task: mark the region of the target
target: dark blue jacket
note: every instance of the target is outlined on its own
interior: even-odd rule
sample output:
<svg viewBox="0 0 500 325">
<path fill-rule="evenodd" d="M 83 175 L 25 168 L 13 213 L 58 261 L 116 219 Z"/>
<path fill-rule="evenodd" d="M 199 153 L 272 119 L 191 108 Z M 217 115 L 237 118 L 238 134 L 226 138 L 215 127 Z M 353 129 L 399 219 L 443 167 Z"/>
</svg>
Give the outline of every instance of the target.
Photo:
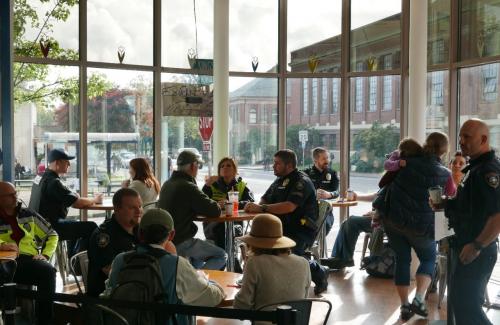
<svg viewBox="0 0 500 325">
<path fill-rule="evenodd" d="M 442 165 L 438 157 L 434 156 L 423 156 L 421 157 L 408 158 L 406 167 L 400 169 L 396 177 L 390 186 L 390 204 L 388 216 L 391 223 L 395 225 L 399 228 L 403 228 L 414 231 L 415 233 L 432 237 L 434 236 L 434 213 L 430 207 L 428 201 L 429 199 L 428 188 L 438 185 L 444 189 L 447 180 L 450 176 L 450 171 Z"/>
</svg>

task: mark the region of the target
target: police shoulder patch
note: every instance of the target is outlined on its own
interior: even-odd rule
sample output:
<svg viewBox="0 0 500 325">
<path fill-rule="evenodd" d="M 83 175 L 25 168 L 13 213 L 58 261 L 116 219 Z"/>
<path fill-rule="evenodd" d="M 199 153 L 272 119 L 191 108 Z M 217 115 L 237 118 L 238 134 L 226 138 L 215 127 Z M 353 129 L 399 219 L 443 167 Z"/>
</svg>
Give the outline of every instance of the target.
<svg viewBox="0 0 500 325">
<path fill-rule="evenodd" d="M 495 189 L 499 186 L 499 174 L 494 172 L 491 172 L 485 175 L 485 176 L 487 184 L 491 187 Z"/>
<path fill-rule="evenodd" d="M 326 180 L 330 181 L 331 179 L 331 175 L 332 174 L 328 173 L 326 175 Z"/>
<path fill-rule="evenodd" d="M 98 235 L 97 242 L 98 246 L 101 248 L 106 248 L 110 241 L 110 238 L 108 234 L 103 232 L 102 232 Z"/>
</svg>

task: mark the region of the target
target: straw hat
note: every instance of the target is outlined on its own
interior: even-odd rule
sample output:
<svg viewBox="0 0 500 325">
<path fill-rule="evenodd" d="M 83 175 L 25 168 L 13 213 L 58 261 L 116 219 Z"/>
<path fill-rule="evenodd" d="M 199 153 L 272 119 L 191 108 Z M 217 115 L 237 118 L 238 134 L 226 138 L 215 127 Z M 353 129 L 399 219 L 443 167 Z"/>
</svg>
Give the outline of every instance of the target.
<svg viewBox="0 0 500 325">
<path fill-rule="evenodd" d="M 277 249 L 294 247 L 297 244 L 293 240 L 287 237 L 283 236 L 282 225 L 281 220 L 277 217 L 271 214 L 258 214 L 253 220 L 250 234 L 238 238 L 249 245 L 258 248 Z"/>
</svg>

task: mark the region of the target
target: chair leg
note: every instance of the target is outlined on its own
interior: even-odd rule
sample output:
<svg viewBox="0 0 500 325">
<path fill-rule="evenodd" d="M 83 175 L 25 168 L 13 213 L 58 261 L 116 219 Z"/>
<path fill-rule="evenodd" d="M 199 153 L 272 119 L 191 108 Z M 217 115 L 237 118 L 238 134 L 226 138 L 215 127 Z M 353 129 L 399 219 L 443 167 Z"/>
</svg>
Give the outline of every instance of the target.
<svg viewBox="0 0 500 325">
<path fill-rule="evenodd" d="M 366 233 L 364 239 L 362 251 L 361 256 L 360 266 L 362 261 L 365 256 L 366 252 L 369 243 L 370 237 L 371 239 L 371 235 L 370 233 Z"/>
<path fill-rule="evenodd" d="M 438 293 L 439 291 L 438 302 L 438 309 L 442 308 L 441 307 L 441 304 L 443 299 L 447 284 L 447 257 L 445 256 L 440 256 L 438 261 L 439 263 L 439 270 L 440 270 L 439 274 Z"/>
<path fill-rule="evenodd" d="M 63 285 L 66 285 L 67 281 L 68 271 L 68 259 L 66 242 L 64 241 L 60 241 L 57 246 L 56 251 L 56 255 L 58 270 L 60 274 L 62 279 Z"/>
</svg>

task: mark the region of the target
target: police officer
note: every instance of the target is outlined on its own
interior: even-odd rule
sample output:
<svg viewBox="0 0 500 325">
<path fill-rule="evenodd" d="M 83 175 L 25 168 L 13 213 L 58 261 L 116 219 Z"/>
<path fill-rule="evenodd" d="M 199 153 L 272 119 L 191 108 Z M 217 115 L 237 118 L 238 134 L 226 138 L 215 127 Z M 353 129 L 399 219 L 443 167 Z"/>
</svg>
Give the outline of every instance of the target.
<svg viewBox="0 0 500 325">
<path fill-rule="evenodd" d="M 91 296 L 97 296 L 104 291 L 104 284 L 109 274 L 111 268 L 111 264 L 116 255 L 122 252 L 132 250 L 137 242 L 137 230 L 143 213 L 142 206 L 142 201 L 139 194 L 135 190 L 128 188 L 122 188 L 115 193 L 113 197 L 113 202 L 114 212 L 111 218 L 99 226 L 92 234 L 88 251 L 89 262 L 88 277 L 88 286 L 87 293 Z"/>
<path fill-rule="evenodd" d="M 273 166 L 274 174 L 278 177 L 261 198 L 260 204 L 253 203 L 251 202 L 245 205 L 245 211 L 251 213 L 270 213 L 278 216 L 282 222 L 284 235 L 292 239 L 296 242 L 296 246 L 292 249 L 293 253 L 297 255 L 305 256 L 305 249 L 313 244 L 314 239 L 317 232 L 314 225 L 318 215 L 318 206 L 315 188 L 308 176 L 296 169 L 297 159 L 295 153 L 290 150 L 281 150 L 275 153 Z M 311 261 L 306 257 L 309 261 L 310 265 L 312 279 L 315 284 L 315 294 L 318 294 L 326 290 L 328 285 L 328 276 L 327 269 L 319 264 L 315 261 Z"/>
<path fill-rule="evenodd" d="M 339 179 L 336 172 L 329 168 L 330 158 L 328 151 L 324 148 L 318 147 L 312 150 L 314 165 L 304 170 L 304 173 L 308 175 L 314 185 L 318 199 L 333 199 L 339 196 L 338 187 L 339 189 Z M 333 226 L 334 220 L 333 212 L 331 209 L 325 220 L 325 226 L 326 234 L 328 234 Z"/>
<path fill-rule="evenodd" d="M 484 300 L 486 287 L 497 259 L 497 238 L 500 232 L 500 189 L 499 185 L 500 161 L 489 145 L 489 131 L 487 126 L 482 120 L 473 119 L 465 122 L 460 130 L 460 146 L 463 154 L 470 157 L 469 165 L 462 171 L 465 175 L 459 186 L 455 198 L 447 200 L 445 204 L 445 212 L 455 232 L 453 261 L 457 261 L 449 290 L 451 306 L 455 316 L 456 324 L 491 324 L 482 308 Z"/>
<path fill-rule="evenodd" d="M 85 208 L 102 202 L 102 194 L 91 199 L 80 197 L 77 193 L 73 191 L 61 180 L 61 176 L 67 174 L 70 164 L 70 160 L 74 160 L 75 156 L 69 156 L 63 149 L 54 149 L 49 152 L 48 157 L 49 166 L 45 171 L 41 178 L 37 176 L 33 184 L 30 200 L 29 207 L 50 222 L 59 235 L 59 240 L 70 240 L 68 251 L 69 255 L 73 255 L 77 239 L 81 238 L 79 250 L 85 250 L 88 245 L 88 240 L 91 234 L 97 226 L 94 222 L 85 222 L 69 220 L 65 220 L 67 216 L 69 207 L 78 208 Z"/>
</svg>

